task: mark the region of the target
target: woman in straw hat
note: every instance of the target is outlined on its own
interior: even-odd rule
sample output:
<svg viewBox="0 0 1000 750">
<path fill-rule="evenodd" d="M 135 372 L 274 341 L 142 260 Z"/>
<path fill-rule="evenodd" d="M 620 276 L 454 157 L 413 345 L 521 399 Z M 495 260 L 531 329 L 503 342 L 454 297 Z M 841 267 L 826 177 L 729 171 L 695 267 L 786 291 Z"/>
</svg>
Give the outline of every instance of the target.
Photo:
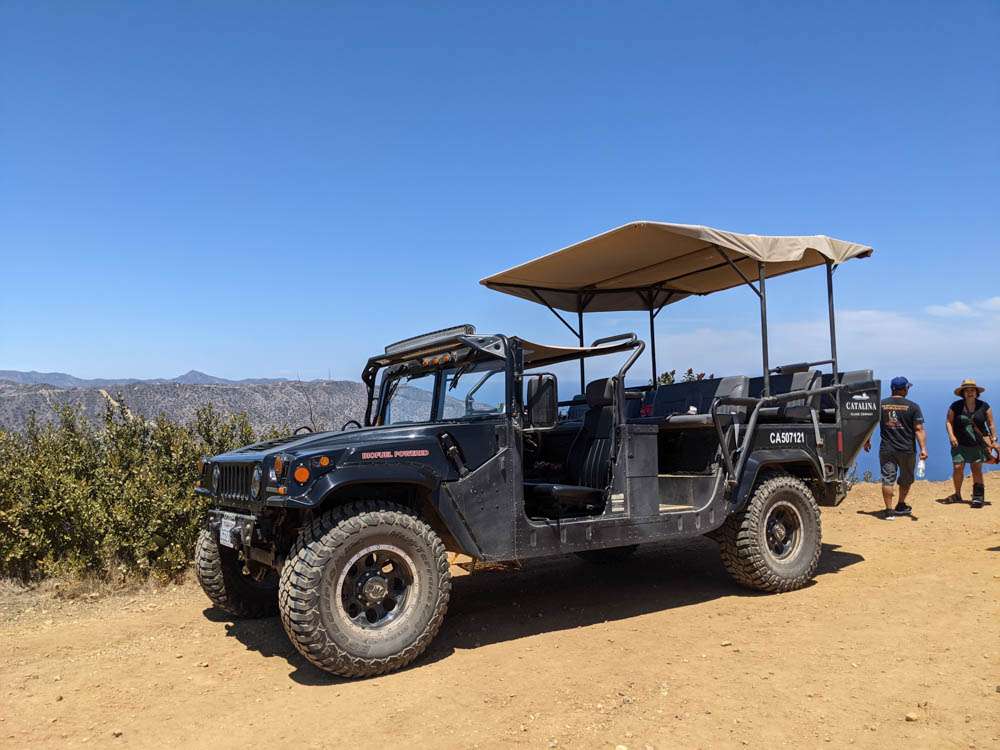
<svg viewBox="0 0 1000 750">
<path fill-rule="evenodd" d="M 989 460 L 991 451 L 1000 449 L 997 439 L 993 415 L 990 405 L 978 398 L 986 389 L 978 386 L 973 379 L 965 379 L 954 392 L 960 398 L 949 407 L 946 425 L 952 448 L 954 493 L 945 502 L 960 502 L 965 463 L 971 464 L 973 483 L 971 506 L 978 509 L 985 504 L 982 463 Z"/>
</svg>

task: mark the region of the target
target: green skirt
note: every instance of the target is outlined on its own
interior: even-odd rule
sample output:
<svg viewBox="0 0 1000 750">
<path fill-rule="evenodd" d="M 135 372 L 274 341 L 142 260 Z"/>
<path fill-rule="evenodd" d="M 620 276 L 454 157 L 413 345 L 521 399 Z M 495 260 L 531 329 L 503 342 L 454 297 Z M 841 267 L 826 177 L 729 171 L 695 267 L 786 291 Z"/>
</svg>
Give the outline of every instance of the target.
<svg viewBox="0 0 1000 750">
<path fill-rule="evenodd" d="M 980 445 L 968 446 L 960 444 L 951 448 L 951 452 L 953 464 L 970 463 L 981 463 L 985 462 L 989 459 L 989 455 L 984 447 Z"/>
</svg>

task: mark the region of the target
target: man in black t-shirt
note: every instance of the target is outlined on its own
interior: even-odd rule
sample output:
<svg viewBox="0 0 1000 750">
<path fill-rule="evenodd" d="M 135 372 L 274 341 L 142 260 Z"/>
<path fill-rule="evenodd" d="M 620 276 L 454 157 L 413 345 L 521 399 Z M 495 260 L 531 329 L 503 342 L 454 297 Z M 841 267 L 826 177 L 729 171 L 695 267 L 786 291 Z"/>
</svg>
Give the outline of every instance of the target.
<svg viewBox="0 0 1000 750">
<path fill-rule="evenodd" d="M 912 384 L 904 377 L 895 377 L 891 382 L 891 396 L 883 400 L 881 404 L 879 461 L 881 469 L 883 499 L 885 504 L 884 519 L 893 520 L 896 514 L 911 514 L 912 508 L 904 502 L 914 479 L 914 467 L 916 460 L 915 440 L 920 446 L 919 460 L 927 460 L 926 437 L 922 412 L 918 404 L 905 398 Z M 899 497 L 897 505 L 893 506 L 893 488 L 898 476 Z M 871 445 L 869 440 L 864 447 L 866 451 L 870 451 Z"/>
</svg>

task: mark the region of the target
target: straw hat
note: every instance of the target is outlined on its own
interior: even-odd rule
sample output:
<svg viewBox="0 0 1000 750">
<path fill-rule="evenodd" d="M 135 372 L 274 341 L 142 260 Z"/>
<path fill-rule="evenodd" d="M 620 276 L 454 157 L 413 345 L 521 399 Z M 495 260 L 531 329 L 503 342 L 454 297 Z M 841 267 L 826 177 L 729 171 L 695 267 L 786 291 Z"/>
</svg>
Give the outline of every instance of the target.
<svg viewBox="0 0 1000 750">
<path fill-rule="evenodd" d="M 959 387 L 954 390 L 954 394 L 961 397 L 965 388 L 971 387 L 976 389 L 978 394 L 982 394 L 986 389 L 977 385 L 974 379 L 964 379 Z"/>
</svg>

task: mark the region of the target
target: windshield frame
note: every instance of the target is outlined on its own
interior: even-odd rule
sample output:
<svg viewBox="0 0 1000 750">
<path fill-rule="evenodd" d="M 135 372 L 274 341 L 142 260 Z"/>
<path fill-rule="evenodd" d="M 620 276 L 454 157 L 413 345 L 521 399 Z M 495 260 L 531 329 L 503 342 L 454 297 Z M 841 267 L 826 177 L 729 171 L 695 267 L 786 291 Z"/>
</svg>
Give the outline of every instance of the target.
<svg viewBox="0 0 1000 750">
<path fill-rule="evenodd" d="M 442 362 L 435 365 L 424 365 L 418 359 L 367 370 L 365 380 L 369 385 L 369 407 L 366 422 L 367 426 L 385 426 L 385 413 L 391 397 L 406 378 L 416 378 L 433 373 L 434 380 L 429 421 L 409 422 L 405 424 L 430 424 L 450 422 L 461 422 L 472 423 L 494 420 L 509 420 L 516 406 L 512 403 L 514 374 L 513 363 L 505 337 L 502 337 L 506 356 L 499 357 L 486 352 L 473 350 L 459 361 Z M 444 411 L 448 381 L 444 374 L 465 369 L 461 376 L 462 382 L 472 377 L 471 384 L 477 385 L 475 368 L 486 364 L 495 364 L 495 371 L 503 373 L 504 383 L 504 409 L 502 413 L 455 417 L 444 417 Z M 381 373 L 378 387 L 373 387 L 379 369 Z M 484 376 L 495 377 L 484 371 L 480 371 Z"/>
</svg>

